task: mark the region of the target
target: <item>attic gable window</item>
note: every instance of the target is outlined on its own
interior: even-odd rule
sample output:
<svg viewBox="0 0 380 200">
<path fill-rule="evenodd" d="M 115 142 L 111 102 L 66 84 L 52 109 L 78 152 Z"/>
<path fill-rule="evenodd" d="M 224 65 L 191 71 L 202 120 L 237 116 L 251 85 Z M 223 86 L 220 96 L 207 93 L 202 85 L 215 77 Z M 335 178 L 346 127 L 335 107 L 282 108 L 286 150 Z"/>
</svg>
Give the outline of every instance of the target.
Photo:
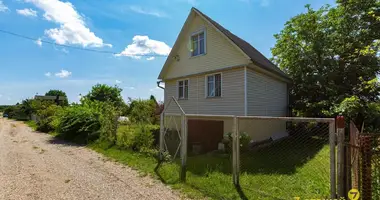
<svg viewBox="0 0 380 200">
<path fill-rule="evenodd" d="M 206 51 L 205 44 L 206 42 L 205 31 L 203 30 L 192 34 L 191 39 L 191 55 L 192 57 L 202 55 L 204 55 Z"/>
</svg>

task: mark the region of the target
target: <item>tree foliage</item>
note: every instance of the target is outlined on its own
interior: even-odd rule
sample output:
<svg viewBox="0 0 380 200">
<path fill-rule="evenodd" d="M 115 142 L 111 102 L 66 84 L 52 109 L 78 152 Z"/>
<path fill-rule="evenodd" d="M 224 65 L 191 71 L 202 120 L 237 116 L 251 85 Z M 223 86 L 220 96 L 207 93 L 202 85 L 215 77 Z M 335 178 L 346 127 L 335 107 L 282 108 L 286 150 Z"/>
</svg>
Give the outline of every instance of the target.
<svg viewBox="0 0 380 200">
<path fill-rule="evenodd" d="M 379 95 L 379 85 L 376 76 L 380 71 L 379 49 L 380 45 L 380 2 L 376 0 L 351 0 L 347 1 L 338 0 L 336 7 L 325 6 L 317 10 L 313 10 L 309 5 L 306 6 L 307 12 L 294 17 L 286 23 L 284 28 L 280 33 L 275 35 L 277 42 L 272 51 L 273 61 L 291 77 L 293 81 L 290 91 L 291 106 L 298 116 L 332 116 L 341 108 L 350 105 L 353 101 L 359 103 L 363 107 L 351 110 L 358 113 L 354 118 L 358 125 L 364 120 L 365 110 L 368 109 L 368 104 L 378 101 Z"/>
<path fill-rule="evenodd" d="M 146 100 L 136 99 L 138 100 L 133 100 L 130 105 L 130 110 L 129 114 L 130 118 L 131 121 L 137 123 L 149 123 L 153 124 L 158 123 L 158 121 L 156 117 L 156 104 L 155 100 Z"/>
<path fill-rule="evenodd" d="M 44 94 L 46 95 L 44 96 L 61 96 L 66 97 L 66 100 L 64 100 L 62 106 L 66 106 L 68 105 L 68 101 L 66 93 L 60 90 L 50 90 Z"/>
<path fill-rule="evenodd" d="M 115 85 L 116 86 L 109 86 L 105 84 L 97 84 L 91 88 L 93 89 L 83 98 L 92 101 L 110 102 L 111 103 L 115 106 L 119 108 L 123 106 L 125 104 L 121 95 L 122 89 Z"/>
</svg>

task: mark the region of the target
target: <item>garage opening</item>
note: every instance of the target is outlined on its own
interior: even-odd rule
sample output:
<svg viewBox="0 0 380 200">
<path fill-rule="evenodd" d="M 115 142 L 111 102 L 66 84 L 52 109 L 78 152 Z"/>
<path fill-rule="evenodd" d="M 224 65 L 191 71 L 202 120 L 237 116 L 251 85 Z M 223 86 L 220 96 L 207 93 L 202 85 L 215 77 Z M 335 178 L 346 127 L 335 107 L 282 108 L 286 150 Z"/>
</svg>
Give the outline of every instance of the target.
<svg viewBox="0 0 380 200">
<path fill-rule="evenodd" d="M 188 145 L 189 153 L 196 154 L 206 153 L 211 151 L 218 150 L 218 144 L 222 141 L 224 132 L 224 121 L 206 120 L 198 120 L 192 119 L 188 121 Z"/>
</svg>

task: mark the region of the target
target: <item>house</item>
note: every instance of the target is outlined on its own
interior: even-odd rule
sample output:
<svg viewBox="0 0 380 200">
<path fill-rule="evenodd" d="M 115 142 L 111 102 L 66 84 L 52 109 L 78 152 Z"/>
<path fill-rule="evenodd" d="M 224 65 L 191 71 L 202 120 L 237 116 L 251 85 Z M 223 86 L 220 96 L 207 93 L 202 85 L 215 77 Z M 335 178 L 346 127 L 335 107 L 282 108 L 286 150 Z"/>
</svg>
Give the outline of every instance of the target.
<svg viewBox="0 0 380 200">
<path fill-rule="evenodd" d="M 251 45 L 226 29 L 196 8 L 192 8 L 190 13 L 157 79 L 165 83 L 165 108 L 171 97 L 175 97 L 186 114 L 215 115 L 258 116 L 288 116 L 288 85 L 291 81 L 289 77 Z M 224 133 L 232 131 L 232 119 L 214 118 L 204 118 L 192 119 L 188 121 L 188 144 L 204 143 L 202 148 L 217 148 L 217 144 L 222 138 Z M 257 121 L 248 120 L 239 124 L 240 130 L 249 134 L 254 141 L 261 141 L 279 134 L 286 134 L 285 122 L 264 121 Z M 165 112 L 170 113 L 180 113 L 179 109 L 172 103 Z"/>
</svg>

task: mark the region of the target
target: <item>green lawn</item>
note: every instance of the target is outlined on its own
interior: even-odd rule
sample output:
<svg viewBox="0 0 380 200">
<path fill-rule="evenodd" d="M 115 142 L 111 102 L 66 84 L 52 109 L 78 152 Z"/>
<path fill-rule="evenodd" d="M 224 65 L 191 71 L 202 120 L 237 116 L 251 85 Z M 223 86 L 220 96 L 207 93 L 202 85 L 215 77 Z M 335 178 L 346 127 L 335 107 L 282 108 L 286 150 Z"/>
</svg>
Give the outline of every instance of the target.
<svg viewBox="0 0 380 200">
<path fill-rule="evenodd" d="M 138 170 L 144 174 L 149 174 L 159 179 L 173 188 L 181 191 L 188 196 L 197 199 L 204 197 L 215 199 L 293 199 L 297 196 L 310 199 L 317 198 L 329 197 L 329 148 L 326 140 L 316 136 L 308 136 L 304 137 L 291 137 L 267 147 L 263 148 L 254 152 L 242 153 L 241 158 L 241 163 L 240 188 L 236 188 L 232 183 L 231 166 L 231 159 L 229 155 L 221 155 L 221 154 L 194 156 L 188 158 L 187 175 L 187 179 L 186 183 L 180 183 L 179 178 L 179 163 L 178 159 L 175 163 L 165 163 L 157 168 L 157 160 L 150 156 L 126 150 L 121 150 L 116 147 L 106 148 L 100 144 L 94 144 L 90 145 L 91 148 L 115 160 L 128 165 Z"/>
</svg>

